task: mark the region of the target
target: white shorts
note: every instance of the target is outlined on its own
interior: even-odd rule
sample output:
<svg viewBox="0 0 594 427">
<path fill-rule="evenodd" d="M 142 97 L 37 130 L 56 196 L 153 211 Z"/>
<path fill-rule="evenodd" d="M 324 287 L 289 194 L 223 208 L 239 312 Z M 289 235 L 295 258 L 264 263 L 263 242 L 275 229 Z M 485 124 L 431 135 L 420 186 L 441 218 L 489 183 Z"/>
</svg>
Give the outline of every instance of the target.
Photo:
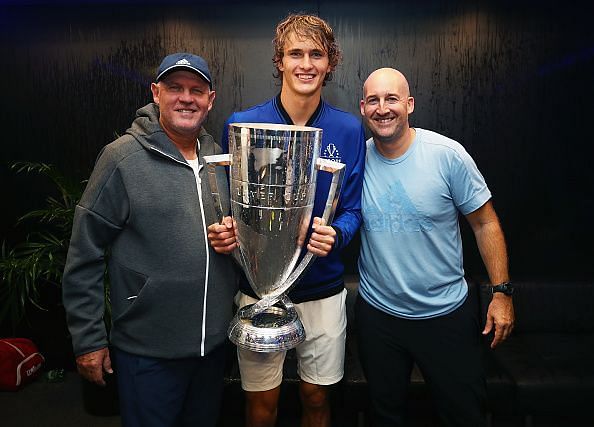
<svg viewBox="0 0 594 427">
<path fill-rule="evenodd" d="M 298 315 L 304 326 L 306 337 L 305 341 L 296 347 L 297 364 L 297 372 L 301 380 L 312 384 L 323 385 L 330 385 L 338 382 L 343 378 L 346 331 L 346 308 L 345 304 L 347 292 L 345 288 L 341 293 L 319 300 L 309 301 L 295 305 Z M 242 387 L 245 391 L 265 391 L 273 389 L 280 385 L 282 381 L 283 364 L 286 355 L 286 351 L 263 353 L 238 348 L 238 359 L 241 377 Z M 240 292 L 235 297 L 236 304 L 240 307 L 256 302 L 257 300 Z"/>
</svg>

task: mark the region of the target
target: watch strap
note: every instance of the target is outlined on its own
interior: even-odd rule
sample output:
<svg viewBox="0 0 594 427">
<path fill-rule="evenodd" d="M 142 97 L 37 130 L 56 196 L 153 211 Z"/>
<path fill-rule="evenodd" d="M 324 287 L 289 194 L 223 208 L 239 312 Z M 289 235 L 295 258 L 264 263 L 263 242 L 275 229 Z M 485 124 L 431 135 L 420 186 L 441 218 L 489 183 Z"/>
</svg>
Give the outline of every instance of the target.
<svg viewBox="0 0 594 427">
<path fill-rule="evenodd" d="M 506 295 L 510 296 L 512 295 L 514 291 L 514 287 L 512 283 L 513 282 L 508 281 L 495 285 L 491 286 L 491 292 L 494 293 L 500 292 L 505 294 Z"/>
</svg>

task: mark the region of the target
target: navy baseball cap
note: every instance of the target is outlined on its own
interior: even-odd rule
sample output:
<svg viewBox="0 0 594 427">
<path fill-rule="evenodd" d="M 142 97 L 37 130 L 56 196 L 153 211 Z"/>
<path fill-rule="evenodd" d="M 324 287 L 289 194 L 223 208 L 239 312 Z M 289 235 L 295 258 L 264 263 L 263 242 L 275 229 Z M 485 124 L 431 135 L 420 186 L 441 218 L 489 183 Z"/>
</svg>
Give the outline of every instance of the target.
<svg viewBox="0 0 594 427">
<path fill-rule="evenodd" d="M 171 54 L 165 57 L 158 68 L 155 82 L 159 82 L 166 74 L 175 70 L 186 70 L 191 71 L 197 74 L 208 83 L 211 90 L 212 90 L 212 83 L 210 73 L 206 61 L 199 56 L 193 54 L 181 52 L 183 53 L 177 53 Z"/>
</svg>

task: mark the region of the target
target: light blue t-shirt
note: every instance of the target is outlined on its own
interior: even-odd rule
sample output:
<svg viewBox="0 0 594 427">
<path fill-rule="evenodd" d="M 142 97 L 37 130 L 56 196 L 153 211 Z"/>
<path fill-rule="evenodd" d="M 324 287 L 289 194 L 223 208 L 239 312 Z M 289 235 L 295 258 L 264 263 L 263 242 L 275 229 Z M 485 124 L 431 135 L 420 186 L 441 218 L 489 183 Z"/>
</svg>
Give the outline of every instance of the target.
<svg viewBox="0 0 594 427">
<path fill-rule="evenodd" d="M 367 142 L 367 153 L 362 198 L 363 225 L 361 229 L 361 250 L 359 262 L 361 296 L 373 306 L 391 315 L 407 318 L 427 318 L 447 314 L 461 305 L 467 296 L 467 287 L 464 278 L 462 244 L 459 223 L 459 212 L 466 215 L 481 207 L 491 198 L 491 194 L 473 159 L 458 142 L 431 131 L 416 128 L 416 137 L 406 153 L 397 159 L 387 159 L 378 152 L 371 138 Z"/>
</svg>

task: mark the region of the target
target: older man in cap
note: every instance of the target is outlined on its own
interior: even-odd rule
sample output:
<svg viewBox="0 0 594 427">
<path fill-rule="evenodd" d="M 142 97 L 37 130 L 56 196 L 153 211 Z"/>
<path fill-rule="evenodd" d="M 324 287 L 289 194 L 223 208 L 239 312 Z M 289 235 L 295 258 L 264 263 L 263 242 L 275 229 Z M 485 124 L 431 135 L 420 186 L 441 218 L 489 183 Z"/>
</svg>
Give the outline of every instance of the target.
<svg viewBox="0 0 594 427">
<path fill-rule="evenodd" d="M 63 298 L 79 371 L 85 379 L 101 385 L 105 384 L 104 375 L 112 373 L 111 358 L 115 361 L 123 426 L 215 426 L 218 414 L 223 381 L 225 331 L 231 316 L 232 299 L 236 289 L 235 269 L 230 258 L 216 253 L 209 245 L 206 236 L 206 225 L 215 222 L 211 196 L 203 182 L 205 172 L 200 161 L 204 155 L 218 154 L 221 150 L 202 125 L 213 105 L 215 94 L 206 62 L 198 56 L 186 53 L 175 53 L 163 59 L 151 88 L 154 102 L 139 109 L 131 126 L 124 135 L 105 147 L 100 153 L 86 189 L 76 209 L 72 235 L 63 281 Z M 106 328 L 104 324 L 104 265 L 107 260 L 109 276 L 112 314 L 109 349 Z"/>
</svg>

